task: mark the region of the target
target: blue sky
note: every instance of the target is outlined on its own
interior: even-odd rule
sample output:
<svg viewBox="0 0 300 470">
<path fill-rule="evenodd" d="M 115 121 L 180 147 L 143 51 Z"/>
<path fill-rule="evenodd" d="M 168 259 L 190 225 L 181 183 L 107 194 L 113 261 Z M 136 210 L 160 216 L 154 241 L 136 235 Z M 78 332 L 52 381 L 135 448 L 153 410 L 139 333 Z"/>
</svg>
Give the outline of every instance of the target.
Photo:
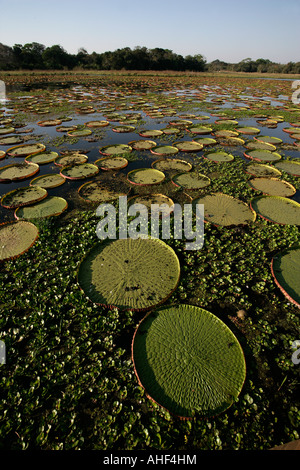
<svg viewBox="0 0 300 470">
<path fill-rule="evenodd" d="M 145 46 L 150 49 L 157 47 L 168 49 L 184 56 L 189 55 L 202 54 L 208 62 L 218 59 L 234 63 L 246 58 L 266 58 L 278 63 L 300 62 L 300 0 L 150 0 L 146 2 L 141 0 L 0 0 L 0 42 L 9 46 L 37 42 L 49 46 L 59 44 L 70 53 L 76 53 L 81 46 L 90 53 L 94 51 L 99 53 L 125 47 Z"/>
</svg>

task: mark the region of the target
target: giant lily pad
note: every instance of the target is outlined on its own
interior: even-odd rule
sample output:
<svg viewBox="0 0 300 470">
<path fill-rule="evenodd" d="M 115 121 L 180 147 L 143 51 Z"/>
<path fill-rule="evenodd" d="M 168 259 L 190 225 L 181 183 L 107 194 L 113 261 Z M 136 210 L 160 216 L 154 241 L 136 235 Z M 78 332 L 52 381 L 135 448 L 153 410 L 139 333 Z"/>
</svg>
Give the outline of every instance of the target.
<svg viewBox="0 0 300 470">
<path fill-rule="evenodd" d="M 157 146 L 157 143 L 153 141 L 149 140 L 139 140 L 137 141 L 130 141 L 128 145 L 133 148 L 133 149 L 138 151 L 149 150 Z"/>
<path fill-rule="evenodd" d="M 61 176 L 65 178 L 73 180 L 84 179 L 95 175 L 100 172 L 99 171 L 99 167 L 97 165 L 89 163 L 79 163 L 81 164 L 70 165 L 62 168 L 60 172 Z"/>
<path fill-rule="evenodd" d="M 43 164 L 47 164 L 54 161 L 58 156 L 58 153 L 54 151 L 48 151 L 46 152 L 42 152 L 40 153 L 27 156 L 25 159 L 27 162 L 31 162 L 36 163 L 40 165 Z"/>
<path fill-rule="evenodd" d="M 159 145 L 161 146 L 157 146 L 151 149 L 150 148 L 150 152 L 156 155 L 166 156 L 171 155 L 177 154 L 179 151 L 179 149 L 174 146 L 168 145 Z"/>
<path fill-rule="evenodd" d="M 106 182 L 94 181 L 85 183 L 79 187 L 78 192 L 79 196 L 83 199 L 88 202 L 95 203 L 100 203 L 114 201 L 120 197 L 125 196 L 129 193 L 129 189 L 127 185 L 123 183 L 113 181 Z"/>
<path fill-rule="evenodd" d="M 30 186 L 26 187 L 18 188 L 7 193 L 1 198 L 1 205 L 6 208 L 10 209 L 34 203 L 39 201 L 45 198 L 48 194 L 46 189 L 38 186 Z"/>
<path fill-rule="evenodd" d="M 119 156 L 113 156 L 111 157 L 106 157 L 99 159 L 94 162 L 94 164 L 99 166 L 102 170 L 117 170 L 125 168 L 128 164 L 128 160 L 126 158 Z"/>
<path fill-rule="evenodd" d="M 290 197 L 292 196 L 297 192 L 293 185 L 283 180 L 276 178 L 270 178 L 258 177 L 250 180 L 248 183 L 251 188 L 269 195 L 275 196 Z"/>
<path fill-rule="evenodd" d="M 117 155 L 121 155 L 132 151 L 132 147 L 130 145 L 124 144 L 114 144 L 116 145 L 111 145 L 105 146 L 99 149 L 99 152 L 104 155 L 107 156 Z"/>
<path fill-rule="evenodd" d="M 183 160 L 175 158 L 162 158 L 152 163 L 152 167 L 158 170 L 163 171 L 174 170 L 183 172 L 184 171 L 190 171 L 192 168 L 192 164 Z"/>
<path fill-rule="evenodd" d="M 67 209 L 68 205 L 67 201 L 63 198 L 55 196 L 49 196 L 41 201 L 33 205 L 25 207 L 20 207 L 15 210 L 15 217 L 18 219 L 23 219 L 30 220 L 34 219 L 45 218 L 53 216 L 58 216 Z"/>
<path fill-rule="evenodd" d="M 190 172 L 188 173 L 182 173 L 177 175 L 172 178 L 172 182 L 177 186 L 182 188 L 186 190 L 193 190 L 202 189 L 210 185 L 211 181 L 210 178 L 205 175 L 195 172 Z"/>
<path fill-rule="evenodd" d="M 279 161 L 282 157 L 281 156 L 278 152 L 275 152 L 267 150 L 260 150 L 256 149 L 258 150 L 247 151 L 243 153 L 246 158 L 252 159 L 256 161 L 263 162 L 275 162 Z"/>
<path fill-rule="evenodd" d="M 39 143 L 35 143 L 33 144 L 27 144 L 19 145 L 12 147 L 7 150 L 7 155 L 11 156 L 12 157 L 25 157 L 31 154 L 36 154 L 42 152 L 46 149 L 46 145 Z"/>
<path fill-rule="evenodd" d="M 300 225 L 300 204 L 293 200 L 288 198 L 276 196 L 260 196 L 253 199 L 250 204 L 251 208 L 261 217 L 269 221 L 280 224 L 285 225 Z"/>
<path fill-rule="evenodd" d="M 229 162 L 235 159 L 233 155 L 223 151 L 211 151 L 206 153 L 203 156 L 207 159 L 218 163 L 225 162 Z"/>
<path fill-rule="evenodd" d="M 293 248 L 283 253 L 276 256 L 272 259 L 271 268 L 272 274 L 275 282 L 282 292 L 287 298 L 291 302 L 300 308 L 300 249 L 298 246 L 297 248 Z"/>
<path fill-rule="evenodd" d="M 54 161 L 54 164 L 61 167 L 77 164 L 84 163 L 88 161 L 88 156 L 84 154 L 76 153 L 72 154 L 69 154 L 65 155 L 57 156 Z"/>
<path fill-rule="evenodd" d="M 187 152 L 198 152 L 202 150 L 203 149 L 203 145 L 201 143 L 193 141 L 182 141 L 180 142 L 175 142 L 174 145 L 176 147 L 180 150 L 178 151 Z"/>
<path fill-rule="evenodd" d="M 290 161 L 284 160 L 286 161 L 281 161 L 275 164 L 274 166 L 278 169 L 284 171 L 289 174 L 296 176 L 300 176 L 300 162 L 298 161 Z"/>
<path fill-rule="evenodd" d="M 25 179 L 30 177 L 36 174 L 39 170 L 39 166 L 35 163 L 27 162 L 22 163 L 10 164 L 0 168 L 0 181 L 17 181 Z"/>
<path fill-rule="evenodd" d="M 39 235 L 38 229 L 33 223 L 26 221 L 17 221 L 13 222 L 5 223 L 0 225 L 0 260 L 3 261 L 14 258 L 21 255 L 29 249 L 34 244 L 37 239 Z"/>
<path fill-rule="evenodd" d="M 258 163 L 248 163 L 244 168 L 246 173 L 250 174 L 257 177 L 265 177 L 270 176 L 270 177 L 274 176 L 274 177 L 282 175 L 281 174 L 281 173 L 278 169 L 273 167 L 269 165 Z"/>
<path fill-rule="evenodd" d="M 191 305 L 180 305 L 176 306 L 165 307 L 149 313 L 140 323 L 136 329 L 132 343 L 132 356 L 138 381 L 150 398 L 173 414 L 183 418 L 192 418 L 196 412 L 201 417 L 209 417 L 217 415 L 229 408 L 240 394 L 246 377 L 246 366 L 243 351 L 237 339 L 229 328 L 217 317 L 208 311 Z"/>
<path fill-rule="evenodd" d="M 39 176 L 30 181 L 30 186 L 40 186 L 40 187 L 48 189 L 60 186 L 61 185 L 66 181 L 64 177 L 62 175 L 58 174 L 54 174 L 50 173 L 52 174 L 47 174 Z"/>
<path fill-rule="evenodd" d="M 143 169 L 138 169 L 130 171 L 127 176 L 128 181 L 133 184 L 140 185 L 149 185 L 158 184 L 163 182 L 165 178 L 165 174 L 163 172 L 156 169 L 150 168 L 141 168 Z"/>
<path fill-rule="evenodd" d="M 153 194 L 149 195 L 141 195 L 135 196 L 128 200 L 128 204 L 142 204 L 148 208 L 151 213 L 157 213 L 159 210 L 163 216 L 169 215 L 172 211 L 174 207 L 174 203 L 172 199 L 165 195 L 161 194 Z M 160 206 L 159 208 L 153 206 Z"/>
<path fill-rule="evenodd" d="M 194 204 L 204 204 L 204 218 L 206 222 L 209 222 L 215 225 L 226 226 L 246 225 L 255 221 L 256 217 L 255 212 L 251 210 L 247 204 L 233 197 L 223 193 L 215 193 L 198 198 L 193 201 Z"/>
<path fill-rule="evenodd" d="M 129 238 L 105 241 L 94 246 L 81 262 L 78 273 L 78 282 L 89 299 L 95 303 L 135 310 L 141 310 L 150 308 L 166 300 L 177 286 L 180 275 L 180 264 L 175 252 L 165 243 L 158 239 Z"/>
</svg>

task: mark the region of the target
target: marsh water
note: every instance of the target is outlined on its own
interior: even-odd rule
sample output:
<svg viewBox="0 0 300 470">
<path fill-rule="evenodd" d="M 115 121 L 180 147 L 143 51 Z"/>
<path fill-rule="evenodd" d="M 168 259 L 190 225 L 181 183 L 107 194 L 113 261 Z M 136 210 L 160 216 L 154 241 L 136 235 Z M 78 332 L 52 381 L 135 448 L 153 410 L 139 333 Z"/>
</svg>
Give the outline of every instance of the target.
<svg viewBox="0 0 300 470">
<path fill-rule="evenodd" d="M 276 110 L 278 115 L 292 105 L 286 89 L 280 90 L 274 97 L 274 80 L 271 91 L 264 96 L 263 91 L 257 96 L 257 80 L 254 87 L 249 82 L 242 90 L 230 82 L 230 86 L 209 85 L 193 86 L 169 86 L 167 90 L 162 87 L 127 87 L 95 85 L 65 84 L 57 83 L 8 86 L 6 90 L 6 101 L 2 103 L 1 122 L 12 118 L 11 126 L 15 126 L 15 132 L 3 136 L 21 136 L 26 144 L 38 142 L 44 143 L 47 151 L 54 151 L 61 155 L 69 151 L 81 153 L 87 155 L 89 164 L 103 157 L 99 149 L 108 145 L 127 144 L 132 141 L 148 139 L 139 134 L 144 130 L 161 130 L 173 125 L 173 121 L 186 119 L 195 125 L 212 126 L 213 130 L 219 129 L 215 122 L 225 116 L 229 119 L 235 119 L 239 122 L 233 127 L 254 127 L 259 129 L 261 135 L 279 138 L 283 142 L 275 148 L 284 158 L 299 159 L 299 148 L 295 144 L 295 139 L 282 129 L 290 126 L 290 122 L 278 120 L 275 127 L 267 127 L 258 123 L 260 118 L 247 115 L 236 118 L 234 114 L 257 107 L 266 118 L 270 112 Z M 100 129 L 92 129 L 92 135 L 74 138 L 67 137 L 65 132 L 58 132 L 57 126 L 41 127 L 37 122 L 65 117 L 66 112 L 67 120 L 61 125 L 86 127 L 86 122 L 102 120 L 108 121 L 109 125 Z M 151 167 L 152 163 L 160 157 L 148 151 L 134 151 L 130 156 L 127 168 L 108 174 L 101 170 L 95 178 L 108 177 L 126 179 L 126 175 L 133 169 Z M 68 201 L 69 207 L 85 207 L 78 194 L 78 189 L 83 183 L 94 180 L 95 176 L 81 180 L 66 180 L 62 185 L 48 190 L 48 194 L 63 197 Z M 186 128 L 180 128 L 180 134 L 163 134 L 150 139 L 161 145 L 173 145 L 178 141 L 188 141 L 201 137 L 213 137 L 213 135 L 194 135 Z M 249 160 L 244 156 L 245 146 L 238 145 L 222 147 L 218 142 L 208 150 L 224 148 L 222 149 L 249 164 Z M 17 188 L 28 186 L 32 178 L 24 180 L 0 183 L 0 197 Z M 175 157 L 192 163 L 196 167 L 207 149 L 205 146 L 201 152 L 191 153 L 179 151 Z M 60 172 L 61 168 L 52 162 L 39 166 L 39 172 L 33 177 Z M 0 167 L 7 165 L 23 162 L 24 158 L 6 156 L 0 162 Z M 0 207 L 0 215 L 2 222 L 14 219 L 14 211 Z M 131 132 L 117 132 L 113 130 L 121 123 L 134 126 Z M 239 135 L 244 141 L 253 140 L 256 135 Z M 11 145 L 0 145 L 0 151 L 6 152 Z M 298 190 L 292 198 L 300 203 L 300 194 Z M 93 108 L 83 112 L 77 111 L 86 106 Z M 0 124 L 3 129 L 6 124 Z"/>
</svg>

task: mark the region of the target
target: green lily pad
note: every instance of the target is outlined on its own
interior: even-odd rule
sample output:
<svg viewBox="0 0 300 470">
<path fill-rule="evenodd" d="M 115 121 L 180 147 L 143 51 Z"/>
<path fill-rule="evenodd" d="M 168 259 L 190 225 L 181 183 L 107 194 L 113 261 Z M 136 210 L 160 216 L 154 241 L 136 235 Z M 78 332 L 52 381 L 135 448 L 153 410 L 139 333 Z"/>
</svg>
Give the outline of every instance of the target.
<svg viewBox="0 0 300 470">
<path fill-rule="evenodd" d="M 267 150 L 262 150 L 256 149 L 258 150 L 253 150 L 244 152 L 244 156 L 247 158 L 262 162 L 276 162 L 280 160 L 282 158 L 280 154 L 276 152 Z"/>
<path fill-rule="evenodd" d="M 203 145 L 203 146 L 207 146 L 216 145 L 218 141 L 212 138 L 206 137 L 201 137 L 199 138 L 193 138 L 193 141 L 197 142 Z"/>
<path fill-rule="evenodd" d="M 58 119 L 54 119 L 52 120 L 45 120 L 37 122 L 37 126 L 38 125 L 42 127 L 58 126 L 58 125 L 62 124 L 62 120 Z"/>
<path fill-rule="evenodd" d="M 132 147 L 130 145 L 124 144 L 117 144 L 113 145 L 110 145 L 100 148 L 99 152 L 104 155 L 106 156 L 119 155 L 130 152 L 132 151 Z"/>
<path fill-rule="evenodd" d="M 71 165 L 84 163 L 88 161 L 88 156 L 83 154 L 76 153 L 74 154 L 57 156 L 54 161 L 55 165 L 62 167 Z"/>
<path fill-rule="evenodd" d="M 128 145 L 133 148 L 133 149 L 138 151 L 149 150 L 157 146 L 157 143 L 153 141 L 149 140 L 139 140 L 137 141 L 130 141 Z"/>
<path fill-rule="evenodd" d="M 59 174 L 54 174 L 50 173 L 52 174 L 47 174 L 39 176 L 30 181 L 30 186 L 40 186 L 40 187 L 48 189 L 60 186 L 61 185 L 66 181 L 64 177 Z"/>
<path fill-rule="evenodd" d="M 95 120 L 93 121 L 89 121 L 85 123 L 86 126 L 92 128 L 106 127 L 110 124 L 109 121 L 103 120 Z"/>
<path fill-rule="evenodd" d="M 254 189 L 262 192 L 269 195 L 275 196 L 290 197 L 292 196 L 297 192 L 293 185 L 283 180 L 276 178 L 270 178 L 258 177 L 252 179 L 248 182 L 249 186 Z"/>
<path fill-rule="evenodd" d="M 234 156 L 226 152 L 222 151 L 212 151 L 205 153 L 203 156 L 207 159 L 212 161 L 221 163 L 222 162 L 229 162 L 233 160 L 234 160 Z"/>
<path fill-rule="evenodd" d="M 67 135 L 71 137 L 84 137 L 92 134 L 92 131 L 90 129 L 84 128 L 86 129 L 78 129 L 72 130 L 67 132 Z"/>
<path fill-rule="evenodd" d="M 246 225 L 255 221 L 256 215 L 254 211 L 244 202 L 238 199 L 223 193 L 214 193 L 193 200 L 194 204 L 204 204 L 204 220 L 218 226 L 229 226 Z"/>
<path fill-rule="evenodd" d="M 248 127 L 244 126 L 246 127 L 240 127 L 236 128 L 236 131 L 241 134 L 250 135 L 256 135 L 260 133 L 260 129 L 253 127 Z"/>
<path fill-rule="evenodd" d="M 36 144 L 24 144 L 12 147 L 7 150 L 7 155 L 11 156 L 12 157 L 25 157 L 31 154 L 35 154 L 43 152 L 46 148 L 47 147 L 43 144 L 39 143 L 34 143 Z"/>
<path fill-rule="evenodd" d="M 68 205 L 67 201 L 63 198 L 55 196 L 49 196 L 41 201 L 33 205 L 25 207 L 20 207 L 15 210 L 15 217 L 18 219 L 23 219 L 30 220 L 34 219 L 45 218 L 53 216 L 58 216 L 67 209 Z"/>
<path fill-rule="evenodd" d="M 92 181 L 85 183 L 79 187 L 78 192 L 79 196 L 83 199 L 88 202 L 94 203 L 98 203 L 114 201 L 120 197 L 125 196 L 129 193 L 129 189 L 127 185 L 123 183 L 111 181 L 108 182 Z"/>
<path fill-rule="evenodd" d="M 272 144 L 266 142 L 262 142 L 257 140 L 251 140 L 253 141 L 249 141 L 245 142 L 244 147 L 250 150 L 265 150 L 274 151 L 276 150 L 276 146 Z"/>
<path fill-rule="evenodd" d="M 89 163 L 78 163 L 80 164 L 71 165 L 63 167 L 60 172 L 61 176 L 68 179 L 75 180 L 84 179 L 95 175 L 100 172 L 99 171 L 99 167 L 97 165 Z"/>
<path fill-rule="evenodd" d="M 237 339 L 229 328 L 217 317 L 208 311 L 191 305 L 180 305 L 176 306 L 165 307 L 149 313 L 140 323 L 136 329 L 132 343 L 132 356 L 136 375 L 139 383 L 145 390 L 147 396 L 166 409 L 172 414 L 184 418 L 192 418 L 196 413 L 201 417 L 210 417 L 220 414 L 230 407 L 238 397 L 243 387 L 246 375 L 246 366 L 243 351 Z"/>
<path fill-rule="evenodd" d="M 272 136 L 260 136 L 258 137 L 254 137 L 256 140 L 267 143 L 275 145 L 280 144 L 283 142 L 280 138 Z"/>
<path fill-rule="evenodd" d="M 149 185 L 158 184 L 163 182 L 165 178 L 165 174 L 163 172 L 156 169 L 150 168 L 141 168 L 143 169 L 138 169 L 130 171 L 127 176 L 128 181 L 133 184 L 140 185 Z"/>
<path fill-rule="evenodd" d="M 159 145 L 161 146 L 157 146 L 151 149 L 150 148 L 150 152 L 156 155 L 163 155 L 167 156 L 170 155 L 174 155 L 178 153 L 179 151 L 179 149 L 173 146 L 169 145 Z"/>
<path fill-rule="evenodd" d="M 25 179 L 30 177 L 36 174 L 39 170 L 39 166 L 35 163 L 27 162 L 22 163 L 10 164 L 0 168 L 0 181 L 17 181 Z"/>
<path fill-rule="evenodd" d="M 93 163 L 103 170 L 117 170 L 125 168 L 128 164 L 128 160 L 126 158 L 119 156 L 111 156 L 113 157 L 108 157 L 100 158 Z"/>
<path fill-rule="evenodd" d="M 29 186 L 27 187 L 18 188 L 7 193 L 2 196 L 1 201 L 1 205 L 6 208 L 10 209 L 34 203 L 39 201 L 45 198 L 48 194 L 46 189 L 41 187 L 35 186 Z"/>
<path fill-rule="evenodd" d="M 210 185 L 211 181 L 210 178 L 205 175 L 197 173 L 198 172 L 190 172 L 188 173 L 182 173 L 177 175 L 172 178 L 172 182 L 177 186 L 187 190 L 193 190 L 202 189 Z"/>
<path fill-rule="evenodd" d="M 33 223 L 26 221 L 17 221 L 5 223 L 0 225 L 0 260 L 3 261 L 17 257 L 24 253 L 31 248 L 39 236 L 39 232 L 37 227 Z"/>
<path fill-rule="evenodd" d="M 136 310 L 148 309 L 166 300 L 177 286 L 180 275 L 180 264 L 175 252 L 165 243 L 158 239 L 129 238 L 125 239 L 111 240 L 96 244 L 81 262 L 78 273 L 78 282 L 82 289 L 90 300 L 94 303 Z"/>
<path fill-rule="evenodd" d="M 154 129 L 152 130 L 144 130 L 139 133 L 140 136 L 148 138 L 152 138 L 160 136 L 163 134 L 163 131 Z"/>
<path fill-rule="evenodd" d="M 48 152 L 44 152 L 37 154 L 30 155 L 25 158 L 26 161 L 36 163 L 40 165 L 45 164 L 52 162 L 58 157 L 58 153 L 53 151 L 46 151 Z"/>
<path fill-rule="evenodd" d="M 158 170 L 163 171 L 174 170 L 183 172 L 184 171 L 188 171 L 192 170 L 192 164 L 183 160 L 175 158 L 162 158 L 152 163 L 152 167 Z"/>
<path fill-rule="evenodd" d="M 272 260 L 271 267 L 271 271 L 275 282 L 287 299 L 294 304 L 300 309 L 300 247 L 290 249 L 285 252 L 275 256 Z"/>
<path fill-rule="evenodd" d="M 285 171 L 287 173 L 296 176 L 300 176 L 300 162 L 298 161 L 288 161 L 284 160 L 286 161 L 281 161 L 273 165 L 279 170 Z"/>
<path fill-rule="evenodd" d="M 147 207 L 152 215 L 152 211 L 156 212 L 154 207 L 151 208 L 152 205 L 157 205 L 161 206 L 161 212 L 163 216 L 169 215 L 173 211 L 174 204 L 173 200 L 167 196 L 163 194 L 152 194 L 150 195 L 140 195 L 134 196 L 128 200 L 128 204 L 142 204 Z"/>
<path fill-rule="evenodd" d="M 174 145 L 176 147 L 180 150 L 178 151 L 187 152 L 198 152 L 202 150 L 203 149 L 203 145 L 201 143 L 193 141 L 183 141 L 181 142 L 175 142 Z"/>
<path fill-rule="evenodd" d="M 257 214 L 261 217 L 269 221 L 280 224 L 285 225 L 300 225 L 300 204 L 295 201 L 288 198 L 276 196 L 259 196 L 251 201 L 250 205 Z"/>
<path fill-rule="evenodd" d="M 192 126 L 188 129 L 190 133 L 202 135 L 209 134 L 211 133 L 213 129 L 211 127 L 205 126 Z"/>
<path fill-rule="evenodd" d="M 272 177 L 281 176 L 281 172 L 276 168 L 273 167 L 269 165 L 258 163 L 248 163 L 244 168 L 246 173 L 250 174 L 257 177 L 265 177 L 269 176 Z"/>
</svg>

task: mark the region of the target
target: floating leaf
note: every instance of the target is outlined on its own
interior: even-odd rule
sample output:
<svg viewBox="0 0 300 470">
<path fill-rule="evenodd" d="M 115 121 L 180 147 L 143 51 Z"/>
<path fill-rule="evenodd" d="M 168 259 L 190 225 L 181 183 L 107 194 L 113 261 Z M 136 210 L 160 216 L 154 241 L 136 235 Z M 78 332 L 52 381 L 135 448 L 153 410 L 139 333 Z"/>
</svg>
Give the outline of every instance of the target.
<svg viewBox="0 0 300 470">
<path fill-rule="evenodd" d="M 283 253 L 276 256 L 272 259 L 271 267 L 271 271 L 275 282 L 287 299 L 300 308 L 300 247 L 290 249 Z"/>
<path fill-rule="evenodd" d="M 129 238 L 105 241 L 94 246 L 81 262 L 78 273 L 78 280 L 79 284 L 89 299 L 95 303 L 136 310 L 147 309 L 164 301 L 168 298 L 177 286 L 180 274 L 180 268 L 179 261 L 174 251 L 165 243 L 158 239 Z"/>
<path fill-rule="evenodd" d="M 29 249 L 34 244 L 37 239 L 39 235 L 38 229 L 35 225 L 30 222 L 24 221 L 17 221 L 5 223 L 0 225 L 0 260 L 3 261 L 14 258 L 21 255 Z"/>
<path fill-rule="evenodd" d="M 253 199 L 250 204 L 251 208 L 261 217 L 269 221 L 276 223 L 286 225 L 300 225 L 300 204 L 295 201 L 288 198 L 276 196 L 260 196 Z"/>
<path fill-rule="evenodd" d="M 147 396 L 174 415 L 184 418 L 192 418 L 196 412 L 202 417 L 215 416 L 229 408 L 240 394 L 246 377 L 246 366 L 243 351 L 237 339 L 229 328 L 217 317 L 208 311 L 191 305 L 179 305 L 177 306 L 165 307 L 149 313 L 140 323 L 135 332 L 132 343 L 132 356 L 137 377 L 140 385 L 145 389 Z"/>
<path fill-rule="evenodd" d="M 215 193 L 198 198 L 193 201 L 194 204 L 204 204 L 204 218 L 206 222 L 209 222 L 215 225 L 228 226 L 245 225 L 254 222 L 256 218 L 256 214 L 249 207 L 246 203 L 226 194 L 220 193 Z"/>
<path fill-rule="evenodd" d="M 55 196 L 49 196 L 41 201 L 33 205 L 26 207 L 20 207 L 15 210 L 15 217 L 18 219 L 24 219 L 29 220 L 33 219 L 46 218 L 52 216 L 58 216 L 67 209 L 68 205 L 67 201 L 63 198 Z"/>
<path fill-rule="evenodd" d="M 45 198 L 48 194 L 46 189 L 41 187 L 35 186 L 30 186 L 28 187 L 18 188 L 9 192 L 2 196 L 1 201 L 1 205 L 6 208 L 10 209 L 34 203 L 39 201 Z"/>
</svg>

